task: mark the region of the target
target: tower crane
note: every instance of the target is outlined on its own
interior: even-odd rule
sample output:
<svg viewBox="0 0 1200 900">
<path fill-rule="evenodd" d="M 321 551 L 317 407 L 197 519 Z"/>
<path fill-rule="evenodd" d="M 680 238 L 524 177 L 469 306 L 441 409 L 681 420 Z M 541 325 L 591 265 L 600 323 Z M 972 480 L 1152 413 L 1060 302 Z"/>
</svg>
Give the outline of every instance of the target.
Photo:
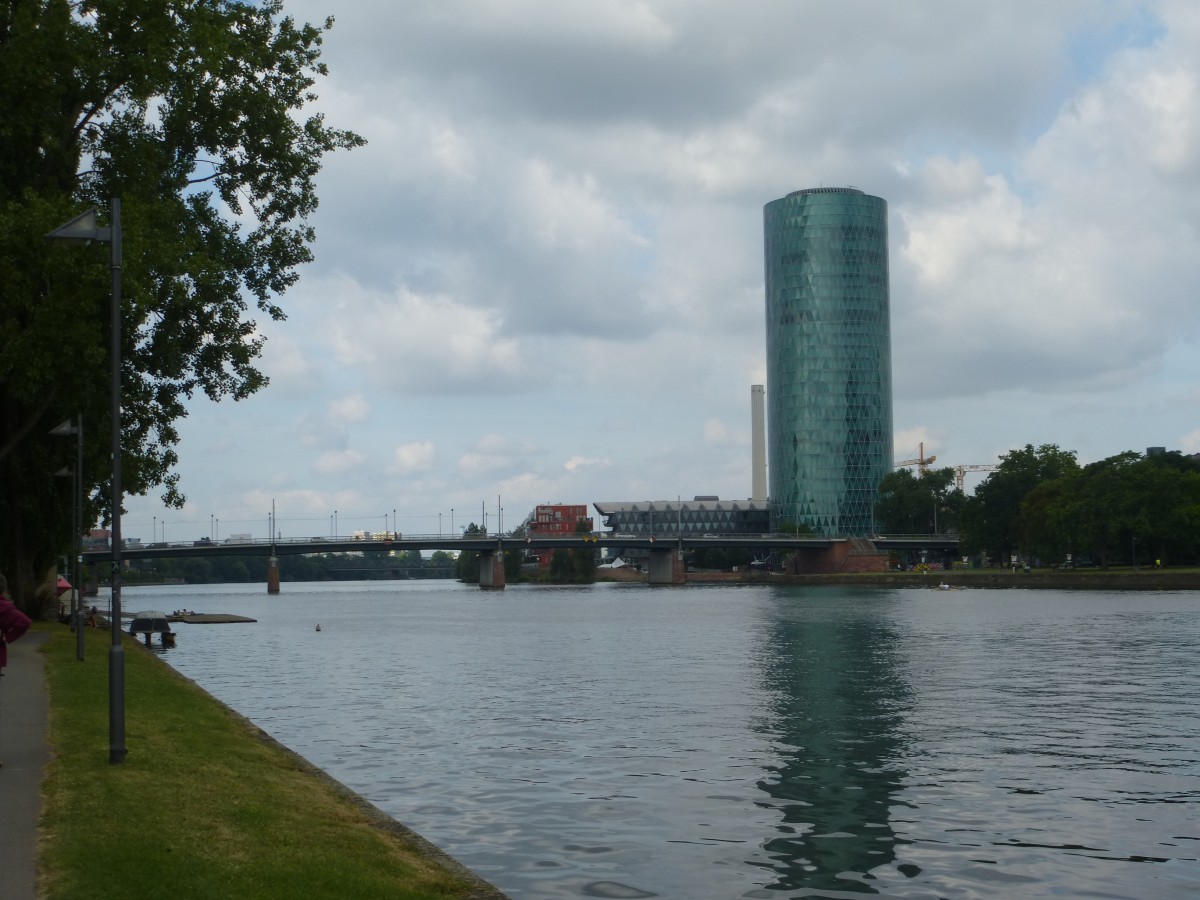
<svg viewBox="0 0 1200 900">
<path fill-rule="evenodd" d="M 964 487 L 964 476 L 966 472 L 990 472 L 998 468 L 994 465 L 960 465 L 955 468 L 956 481 L 955 481 L 957 490 L 961 492 Z"/>
<path fill-rule="evenodd" d="M 905 460 L 894 463 L 894 467 L 898 468 L 913 465 L 917 465 L 920 477 L 924 476 L 929 466 L 938 459 L 936 455 L 932 455 L 928 457 L 924 457 L 924 446 L 922 441 L 919 445 L 918 456 L 914 459 Z"/>
</svg>

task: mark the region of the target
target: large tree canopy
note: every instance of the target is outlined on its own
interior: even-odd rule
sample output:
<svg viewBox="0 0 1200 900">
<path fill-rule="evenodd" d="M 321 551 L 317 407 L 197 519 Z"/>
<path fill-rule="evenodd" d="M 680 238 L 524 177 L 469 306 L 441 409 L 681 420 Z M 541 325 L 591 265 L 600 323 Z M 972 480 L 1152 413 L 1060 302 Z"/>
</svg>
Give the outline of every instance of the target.
<svg viewBox="0 0 1200 900">
<path fill-rule="evenodd" d="M 108 517 L 110 274 L 105 250 L 51 245 L 43 236 L 94 204 L 105 216 L 112 196 L 123 204 L 122 415 L 124 488 L 136 494 L 162 485 L 166 503 L 182 504 L 175 475 L 177 423 L 197 390 L 213 399 L 246 397 L 267 383 L 255 364 L 261 349 L 253 314 L 284 318 L 276 298 L 297 280 L 297 267 L 310 260 L 314 234 L 307 220 L 318 204 L 314 180 L 326 152 L 362 143 L 357 134 L 328 127 L 319 115 L 304 115 L 316 78 L 326 72 L 320 60 L 322 37 L 332 24 L 300 25 L 284 15 L 280 0 L 253 3 L 228 0 L 0 0 L 0 423 L 0 568 L 9 573 L 18 600 L 28 608 L 32 586 L 70 545 L 69 482 L 53 476 L 74 455 L 71 443 L 47 434 L 57 424 L 80 413 L 84 416 L 86 522 Z"/>
<path fill-rule="evenodd" d="M 1078 471 L 1038 486 L 1024 500 L 1020 517 L 1029 550 L 1051 560 L 1063 560 L 1069 554 L 1106 565 L 1117 562 L 1137 563 L 1158 560 L 1168 564 L 1195 563 L 1200 549 L 1200 462 L 1176 452 L 1142 456 L 1134 452 L 1126 452 L 1088 465 Z"/>
<path fill-rule="evenodd" d="M 999 465 L 979 486 L 965 504 L 962 517 L 962 547 L 969 552 L 984 552 L 1004 565 L 1024 544 L 1022 531 L 1021 510 L 1025 498 L 1040 484 L 1071 475 L 1079 470 L 1074 451 L 1066 451 L 1053 444 L 1043 444 L 1036 448 L 1027 443 L 1024 448 L 1011 451 L 1001 456 Z"/>
<path fill-rule="evenodd" d="M 902 468 L 887 474 L 880 484 L 880 498 L 876 505 L 875 518 L 879 531 L 886 534 L 944 534 L 956 531 L 965 499 L 961 491 L 952 487 L 955 471 L 951 468 L 931 470 L 915 475 L 910 469 Z"/>
</svg>

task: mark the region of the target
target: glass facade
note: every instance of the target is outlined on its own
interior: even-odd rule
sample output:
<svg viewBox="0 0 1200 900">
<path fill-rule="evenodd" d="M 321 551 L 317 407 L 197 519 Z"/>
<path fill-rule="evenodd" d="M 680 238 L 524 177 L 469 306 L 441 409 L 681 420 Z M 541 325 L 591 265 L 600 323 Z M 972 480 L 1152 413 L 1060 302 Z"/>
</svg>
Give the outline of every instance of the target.
<svg viewBox="0 0 1200 900">
<path fill-rule="evenodd" d="M 766 503 L 751 500 L 739 501 L 721 501 L 715 498 L 688 501 L 600 502 L 593 503 L 603 520 L 604 526 L 619 534 L 641 537 L 653 535 L 695 537 L 707 534 L 761 534 L 769 531 L 769 515 Z"/>
<path fill-rule="evenodd" d="M 873 512 L 881 480 L 892 469 L 892 409 L 887 219 L 887 201 L 852 188 L 821 188 L 797 191 L 764 207 L 767 359 L 768 480 L 772 529 L 788 523 L 806 525 L 819 535 L 867 535 L 875 532 Z"/>
</svg>

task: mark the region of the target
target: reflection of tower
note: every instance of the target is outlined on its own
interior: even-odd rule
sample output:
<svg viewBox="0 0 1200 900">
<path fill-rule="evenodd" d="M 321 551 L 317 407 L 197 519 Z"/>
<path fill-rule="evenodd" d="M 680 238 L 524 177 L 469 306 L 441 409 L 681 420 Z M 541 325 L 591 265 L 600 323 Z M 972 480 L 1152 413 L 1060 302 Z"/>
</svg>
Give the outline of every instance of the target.
<svg viewBox="0 0 1200 900">
<path fill-rule="evenodd" d="M 766 501 L 768 497 L 767 490 L 767 472 L 765 442 L 765 409 L 763 385 L 751 385 L 751 404 L 752 426 L 751 431 L 752 463 L 752 486 L 751 499 L 757 501 Z"/>
<path fill-rule="evenodd" d="M 787 522 L 807 526 L 819 534 L 867 535 L 873 531 L 873 511 L 881 481 L 892 469 L 892 414 L 886 201 L 852 188 L 821 188 L 797 191 L 764 207 L 769 458 L 769 492 L 772 524 Z"/>
<path fill-rule="evenodd" d="M 878 619 L 876 612 L 831 616 L 830 605 L 819 603 L 784 607 L 767 636 L 763 662 L 765 686 L 777 699 L 763 726 L 777 741 L 782 762 L 757 784 L 771 799 L 762 803 L 779 811 L 776 835 L 762 844 L 767 860 L 760 862 L 777 875 L 772 890 L 851 891 L 864 889 L 854 876 L 874 871 L 874 877 L 883 877 L 883 868 L 896 862 L 895 835 L 890 823 L 891 808 L 907 774 L 896 762 L 907 757 L 902 738 L 909 692 L 896 657 L 897 636 L 891 624 Z"/>
</svg>

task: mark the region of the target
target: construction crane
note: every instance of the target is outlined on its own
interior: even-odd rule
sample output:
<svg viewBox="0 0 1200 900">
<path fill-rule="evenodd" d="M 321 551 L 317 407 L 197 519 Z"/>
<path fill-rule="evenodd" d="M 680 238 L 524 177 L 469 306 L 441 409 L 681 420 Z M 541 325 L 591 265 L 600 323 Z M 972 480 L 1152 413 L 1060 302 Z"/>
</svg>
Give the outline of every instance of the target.
<svg viewBox="0 0 1200 900">
<path fill-rule="evenodd" d="M 924 457 L 924 446 L 922 441 L 919 445 L 918 457 L 914 459 L 905 460 L 894 463 L 894 467 L 897 468 L 914 465 L 918 467 L 919 476 L 924 477 L 929 466 L 938 459 L 936 455 L 932 455 L 928 457 Z"/>
<path fill-rule="evenodd" d="M 994 465 L 960 465 L 955 468 L 956 482 L 956 489 L 961 492 L 964 487 L 964 476 L 966 472 L 992 472 L 998 467 Z"/>
</svg>

